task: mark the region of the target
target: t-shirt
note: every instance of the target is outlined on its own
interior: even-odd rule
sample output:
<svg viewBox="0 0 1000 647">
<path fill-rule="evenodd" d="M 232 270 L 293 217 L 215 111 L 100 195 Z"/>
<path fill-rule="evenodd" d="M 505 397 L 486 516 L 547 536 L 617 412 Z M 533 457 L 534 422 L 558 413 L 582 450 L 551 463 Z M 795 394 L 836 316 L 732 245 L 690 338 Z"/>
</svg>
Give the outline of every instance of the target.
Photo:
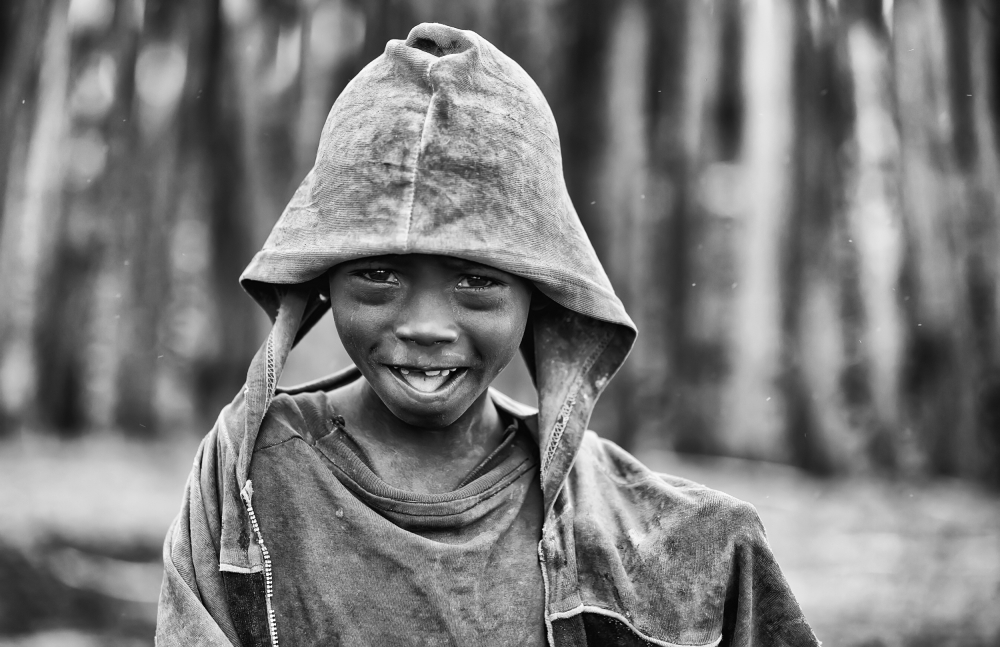
<svg viewBox="0 0 1000 647">
<path fill-rule="evenodd" d="M 321 393 L 277 398 L 274 406 L 290 406 L 300 414 L 301 430 L 286 426 L 261 432 L 251 470 L 262 533 L 272 559 L 273 601 L 279 637 L 286 644 L 363 645 L 545 645 L 544 591 L 537 551 L 542 522 L 542 500 L 538 477 L 538 447 L 523 426 L 513 421 L 500 447 L 475 468 L 453 493 L 417 494 L 391 487 L 373 471 L 370 462 Z"/>
</svg>

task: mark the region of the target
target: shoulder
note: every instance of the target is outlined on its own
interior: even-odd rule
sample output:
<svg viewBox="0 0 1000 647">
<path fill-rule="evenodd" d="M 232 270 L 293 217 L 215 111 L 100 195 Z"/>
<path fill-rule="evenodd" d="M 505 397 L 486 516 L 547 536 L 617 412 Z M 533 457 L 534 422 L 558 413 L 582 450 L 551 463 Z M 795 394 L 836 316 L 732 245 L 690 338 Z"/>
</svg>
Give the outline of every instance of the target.
<svg viewBox="0 0 1000 647">
<path fill-rule="evenodd" d="M 732 548 L 735 542 L 763 540 L 763 527 L 754 505 L 737 498 L 681 477 L 654 472 L 621 447 L 588 431 L 585 436 L 570 477 L 575 501 L 588 501 L 585 506 L 598 508 L 604 514 L 644 519 L 646 528 L 676 536 L 699 535 L 701 544 L 708 540 L 720 547 Z"/>
<path fill-rule="evenodd" d="M 637 632 L 672 644 L 697 645 L 717 644 L 722 630 L 725 605 L 733 590 L 736 564 L 764 542 L 760 520 L 752 504 L 680 477 L 658 474 L 618 446 L 587 431 L 567 482 L 567 491 L 556 524 L 572 526 L 572 546 L 583 609 L 614 617 L 635 627 Z M 630 591 L 628 599 L 620 593 Z"/>
<path fill-rule="evenodd" d="M 336 414 L 325 391 L 310 391 L 292 394 L 282 393 L 275 394 L 262 423 L 255 445 L 255 452 L 273 447 L 294 439 L 302 439 L 311 443 L 332 430 L 336 426 L 334 421 Z"/>
<path fill-rule="evenodd" d="M 298 438 L 312 443 L 333 430 L 338 413 L 332 395 L 338 389 L 360 378 L 360 371 L 353 365 L 334 373 L 300 385 L 277 388 L 263 421 L 255 445 L 255 452 L 282 444 L 287 441 Z M 243 404 L 241 395 L 228 408 Z"/>
</svg>

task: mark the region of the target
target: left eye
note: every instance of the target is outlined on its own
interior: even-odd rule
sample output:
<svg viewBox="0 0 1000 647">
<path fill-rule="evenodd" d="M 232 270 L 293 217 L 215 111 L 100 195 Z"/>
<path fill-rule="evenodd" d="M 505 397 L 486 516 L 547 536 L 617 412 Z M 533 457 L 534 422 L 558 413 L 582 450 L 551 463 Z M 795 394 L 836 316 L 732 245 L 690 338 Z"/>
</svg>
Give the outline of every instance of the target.
<svg viewBox="0 0 1000 647">
<path fill-rule="evenodd" d="M 458 285 L 460 288 L 475 289 L 484 289 L 496 285 L 496 282 L 491 279 L 480 276 L 470 275 L 463 278 Z"/>
<path fill-rule="evenodd" d="M 393 272 L 388 270 L 380 269 L 358 271 L 357 274 L 370 281 L 378 283 L 396 283 L 397 281 Z"/>
</svg>

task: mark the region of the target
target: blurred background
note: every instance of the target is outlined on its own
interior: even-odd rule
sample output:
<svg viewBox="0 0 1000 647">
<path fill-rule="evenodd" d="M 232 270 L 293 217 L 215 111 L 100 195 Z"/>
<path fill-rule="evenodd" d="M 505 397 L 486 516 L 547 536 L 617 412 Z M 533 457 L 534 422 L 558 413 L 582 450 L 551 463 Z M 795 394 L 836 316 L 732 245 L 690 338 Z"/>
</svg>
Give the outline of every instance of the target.
<svg viewBox="0 0 1000 647">
<path fill-rule="evenodd" d="M 758 506 L 780 562 L 820 638 L 829 646 L 1000 646 L 1000 259 L 1000 8 L 990 0 L 5 0 L 0 10 L 0 415 L 0 645 L 150 645 L 161 570 L 159 545 L 176 510 L 197 442 L 238 389 L 269 324 L 236 281 L 312 163 L 324 117 L 343 86 L 386 45 L 421 21 L 442 22 L 479 32 L 522 65 L 546 93 L 560 128 L 566 178 L 578 212 L 640 333 L 636 349 L 600 404 L 591 425 L 652 465 L 729 492 Z M 348 364 L 329 319 L 294 350 L 282 381 L 287 384 L 317 377 Z M 533 393 L 520 359 L 500 377 L 503 391 L 532 402 Z"/>
</svg>

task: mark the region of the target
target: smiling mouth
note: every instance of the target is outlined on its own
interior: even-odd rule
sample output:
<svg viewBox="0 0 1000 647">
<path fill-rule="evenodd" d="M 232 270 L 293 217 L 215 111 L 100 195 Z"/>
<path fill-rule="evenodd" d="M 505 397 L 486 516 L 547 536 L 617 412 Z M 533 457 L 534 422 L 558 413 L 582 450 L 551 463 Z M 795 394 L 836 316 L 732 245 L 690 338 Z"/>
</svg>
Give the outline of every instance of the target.
<svg viewBox="0 0 1000 647">
<path fill-rule="evenodd" d="M 433 369 L 418 369 L 410 367 L 394 366 L 388 366 L 397 377 L 416 390 L 425 393 L 432 393 L 442 388 L 445 384 L 465 371 L 464 367 Z"/>
</svg>

